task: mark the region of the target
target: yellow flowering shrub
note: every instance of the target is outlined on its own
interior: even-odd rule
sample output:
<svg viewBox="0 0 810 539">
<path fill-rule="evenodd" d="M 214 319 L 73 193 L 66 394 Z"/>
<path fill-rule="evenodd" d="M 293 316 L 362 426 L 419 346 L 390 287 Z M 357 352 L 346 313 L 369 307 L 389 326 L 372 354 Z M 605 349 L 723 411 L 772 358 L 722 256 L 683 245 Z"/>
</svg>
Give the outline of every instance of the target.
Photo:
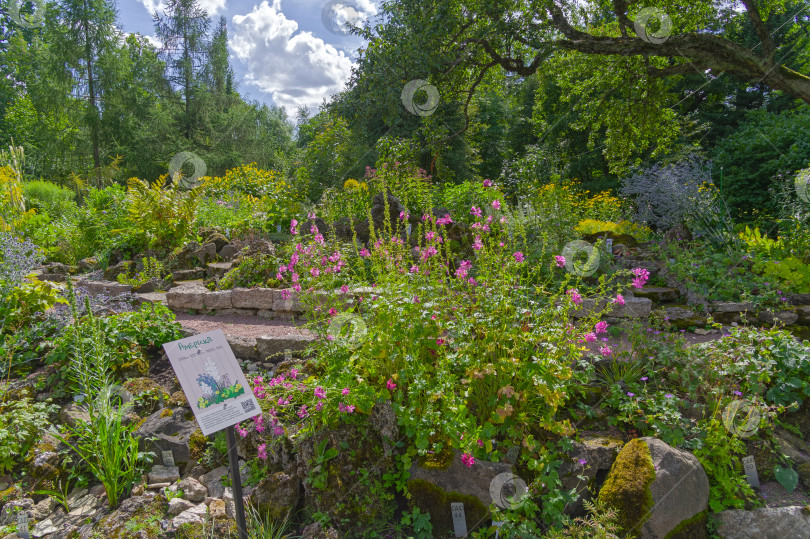
<svg viewBox="0 0 810 539">
<path fill-rule="evenodd" d="M 203 196 L 215 199 L 226 199 L 235 203 L 244 208 L 252 208 L 254 213 L 263 213 L 270 222 L 278 223 L 288 219 L 299 210 L 300 201 L 291 186 L 278 171 L 261 169 L 254 163 L 228 170 L 223 177 L 202 177 L 201 188 Z"/>
<path fill-rule="evenodd" d="M 651 236 L 652 232 L 649 228 L 642 225 L 638 225 L 626 220 L 622 220 L 618 222 L 609 222 L 592 219 L 585 219 L 580 221 L 575 230 L 583 235 L 588 235 L 597 233 L 610 232 L 617 235 L 629 235 L 639 241 L 647 241 Z"/>
<path fill-rule="evenodd" d="M 15 171 L 10 166 L 0 167 L 0 230 L 7 231 L 22 217 L 25 212 L 25 207 L 22 188 L 22 184 L 19 179 Z"/>
</svg>

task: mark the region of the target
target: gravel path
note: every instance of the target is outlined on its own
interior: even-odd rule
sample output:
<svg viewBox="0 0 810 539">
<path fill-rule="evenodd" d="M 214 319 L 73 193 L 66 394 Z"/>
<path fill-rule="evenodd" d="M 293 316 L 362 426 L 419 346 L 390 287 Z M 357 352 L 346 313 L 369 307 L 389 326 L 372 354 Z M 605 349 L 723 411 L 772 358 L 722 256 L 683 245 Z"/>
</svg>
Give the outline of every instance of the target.
<svg viewBox="0 0 810 539">
<path fill-rule="evenodd" d="M 175 318 L 182 326 L 197 333 L 201 333 L 221 329 L 228 335 L 256 338 L 265 335 L 274 335 L 278 336 L 289 335 L 312 335 L 311 332 L 301 327 L 304 323 L 287 320 L 268 319 L 252 316 L 226 315 L 220 316 L 193 315 L 177 313 Z"/>
</svg>

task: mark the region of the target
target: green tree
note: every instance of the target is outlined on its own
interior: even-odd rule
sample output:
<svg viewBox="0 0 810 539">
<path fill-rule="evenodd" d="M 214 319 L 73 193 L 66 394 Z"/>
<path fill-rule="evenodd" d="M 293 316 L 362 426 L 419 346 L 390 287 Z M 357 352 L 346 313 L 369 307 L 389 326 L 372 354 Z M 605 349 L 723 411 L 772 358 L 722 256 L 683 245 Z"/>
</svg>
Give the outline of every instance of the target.
<svg viewBox="0 0 810 539">
<path fill-rule="evenodd" d="M 100 83 L 99 64 L 104 55 L 108 54 L 115 46 L 119 36 L 116 27 L 116 13 L 113 4 L 108 0 L 60 0 L 60 23 L 54 50 L 58 52 L 67 72 L 71 73 L 74 79 L 74 95 L 87 101 L 85 121 L 90 130 L 93 164 L 97 170 L 100 166 L 100 136 L 101 111 L 103 107 L 104 91 Z"/>
<path fill-rule="evenodd" d="M 211 21 L 206 11 L 198 4 L 197 0 L 168 0 L 163 14 L 154 14 L 156 35 L 163 45 L 161 51 L 167 66 L 167 78 L 179 90 L 183 105 L 181 124 L 186 139 L 191 140 L 199 117 L 198 95 L 202 92 L 202 73 L 209 60 L 210 49 L 208 41 L 208 33 Z"/>
</svg>

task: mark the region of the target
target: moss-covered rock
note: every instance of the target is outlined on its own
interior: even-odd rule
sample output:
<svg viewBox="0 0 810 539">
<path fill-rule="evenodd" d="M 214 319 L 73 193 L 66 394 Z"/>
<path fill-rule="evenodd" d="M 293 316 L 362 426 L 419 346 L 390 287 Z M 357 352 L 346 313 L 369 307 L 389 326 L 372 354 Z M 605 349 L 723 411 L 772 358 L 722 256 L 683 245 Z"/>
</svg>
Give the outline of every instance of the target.
<svg viewBox="0 0 810 539">
<path fill-rule="evenodd" d="M 382 441 L 376 431 L 359 418 L 351 418 L 358 424 L 343 424 L 335 428 L 321 430 L 302 441 L 298 447 L 298 462 L 297 475 L 304 487 L 304 501 L 309 508 L 329 515 L 332 521 L 331 525 L 339 529 L 342 536 L 355 536 L 361 533 L 365 536 L 392 519 L 395 510 L 394 493 L 385 489 L 383 475 L 394 470 L 393 456 L 386 454 L 382 446 Z"/>
<path fill-rule="evenodd" d="M 413 505 L 422 511 L 430 514 L 434 532 L 438 538 L 452 532 L 453 526 L 450 504 L 454 502 L 463 502 L 468 531 L 472 532 L 475 527 L 488 512 L 488 508 L 493 501 L 491 488 L 496 477 L 502 474 L 513 472 L 510 464 L 489 462 L 477 460 L 470 468 L 462 462 L 460 454 L 450 450 L 446 450 L 414 464 L 411 468 L 407 486 Z M 512 496 L 511 492 L 502 494 Z"/>
<path fill-rule="evenodd" d="M 689 452 L 674 448 L 657 439 L 648 437 L 633 440 L 624 447 L 617 458 L 599 495 L 599 501 L 618 510 L 618 523 L 628 535 L 645 539 L 662 539 L 666 537 L 673 539 L 701 538 L 706 536 L 704 515 L 708 507 L 709 481 L 698 459 Z"/>
<path fill-rule="evenodd" d="M 634 439 L 627 443 L 617 457 L 603 486 L 598 495 L 598 500 L 606 506 L 616 509 L 618 513 L 617 522 L 626 533 L 636 530 L 649 518 L 649 513 L 653 505 L 653 500 L 650 486 L 655 478 L 655 470 L 647 443 L 641 439 Z"/>
</svg>

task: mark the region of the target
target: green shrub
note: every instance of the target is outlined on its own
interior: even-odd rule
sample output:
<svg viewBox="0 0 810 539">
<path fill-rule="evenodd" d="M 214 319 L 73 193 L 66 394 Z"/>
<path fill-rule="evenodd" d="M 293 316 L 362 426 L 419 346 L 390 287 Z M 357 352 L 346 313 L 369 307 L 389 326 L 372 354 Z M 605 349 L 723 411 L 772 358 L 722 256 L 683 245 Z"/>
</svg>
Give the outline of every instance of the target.
<svg viewBox="0 0 810 539">
<path fill-rule="evenodd" d="M 50 398 L 44 402 L 36 402 L 27 396 L 21 399 L 0 403 L 0 471 L 10 472 L 22 464 L 22 459 L 39 439 L 40 433 L 49 423 L 51 414 L 55 413 L 60 407 L 52 404 Z"/>
<path fill-rule="evenodd" d="M 77 206 L 75 202 L 76 193 L 70 189 L 65 188 L 51 182 L 42 180 L 24 182 L 23 187 L 23 192 L 28 208 L 32 208 L 42 212 L 46 212 L 52 219 L 56 219 L 73 215 L 77 211 Z"/>
</svg>

